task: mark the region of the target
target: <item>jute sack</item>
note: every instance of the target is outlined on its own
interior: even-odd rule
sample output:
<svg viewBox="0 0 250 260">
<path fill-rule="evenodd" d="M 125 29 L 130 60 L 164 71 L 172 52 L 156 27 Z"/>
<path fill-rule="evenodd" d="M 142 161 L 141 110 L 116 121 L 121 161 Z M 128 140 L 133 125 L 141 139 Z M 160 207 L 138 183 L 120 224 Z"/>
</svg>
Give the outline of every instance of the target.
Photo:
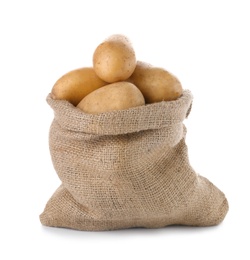
<svg viewBox="0 0 250 260">
<path fill-rule="evenodd" d="M 224 218 L 228 210 L 228 203 L 223 193 L 205 178 L 197 174 L 190 165 L 185 140 L 186 129 L 182 122 L 190 112 L 192 101 L 192 93 L 186 89 L 182 96 L 176 101 L 161 102 L 119 111 L 114 111 L 97 115 L 86 114 L 66 101 L 53 100 L 48 94 L 47 101 L 54 111 L 54 118 L 50 130 L 49 144 L 53 165 L 62 183 L 50 199 L 40 217 L 41 223 L 48 226 L 63 227 L 81 230 L 109 230 L 136 227 L 157 228 L 175 224 L 197 226 L 207 226 L 219 224 Z"/>
</svg>

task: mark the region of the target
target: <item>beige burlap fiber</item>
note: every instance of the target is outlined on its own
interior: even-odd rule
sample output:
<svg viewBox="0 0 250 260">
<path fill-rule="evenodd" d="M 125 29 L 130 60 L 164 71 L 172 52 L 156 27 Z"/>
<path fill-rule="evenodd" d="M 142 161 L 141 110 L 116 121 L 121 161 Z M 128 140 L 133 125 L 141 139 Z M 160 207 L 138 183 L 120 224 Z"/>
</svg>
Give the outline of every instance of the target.
<svg viewBox="0 0 250 260">
<path fill-rule="evenodd" d="M 186 89 L 182 96 L 176 101 L 154 103 L 144 106 L 118 111 L 114 111 L 97 115 L 86 114 L 66 101 L 60 100 L 53 100 L 49 94 L 46 100 L 54 111 L 54 118 L 50 130 L 49 144 L 53 165 L 62 183 L 47 203 L 44 211 L 40 216 L 41 223 L 48 226 L 63 227 L 81 230 L 109 230 L 136 227 L 157 228 L 175 224 L 179 225 L 206 226 L 219 224 L 224 218 L 228 210 L 228 203 L 223 193 L 209 181 L 195 172 L 190 165 L 185 140 L 186 129 L 183 123 L 190 111 L 192 102 L 192 93 Z"/>
</svg>

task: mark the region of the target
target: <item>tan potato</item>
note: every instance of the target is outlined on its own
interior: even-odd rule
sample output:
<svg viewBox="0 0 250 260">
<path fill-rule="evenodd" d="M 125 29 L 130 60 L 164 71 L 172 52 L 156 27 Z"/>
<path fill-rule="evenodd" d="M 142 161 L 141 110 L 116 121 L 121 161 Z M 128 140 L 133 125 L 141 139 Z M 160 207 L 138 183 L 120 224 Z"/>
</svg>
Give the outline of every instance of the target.
<svg viewBox="0 0 250 260">
<path fill-rule="evenodd" d="M 136 57 L 135 52 L 128 38 L 122 35 L 117 34 L 109 37 L 104 42 L 97 46 L 93 55 L 93 66 L 96 73 L 100 78 L 107 82 L 111 83 L 125 80 L 129 78 L 133 72 L 135 68 L 136 64 Z"/>
<path fill-rule="evenodd" d="M 85 97 L 77 106 L 79 108 L 86 113 L 95 114 L 116 110 L 121 110 L 143 105 L 145 105 L 145 101 L 143 96 L 139 89 L 133 84 L 128 82 L 117 82 L 115 83 L 109 84 L 94 91 Z"/>
<path fill-rule="evenodd" d="M 149 64 L 144 62 L 138 61 L 135 70 L 131 76 L 128 80 L 137 86 L 140 90 L 144 96 L 146 103 L 151 103 L 163 101 L 168 101 L 175 100 L 181 96 L 183 92 L 182 86 L 179 80 L 172 74 L 163 68 L 155 67 Z"/>
<path fill-rule="evenodd" d="M 107 83 L 100 79 L 96 74 L 93 68 L 89 67 L 85 67 L 70 71 L 57 80 L 53 87 L 51 92 L 54 99 L 60 99 L 66 100 L 76 106 L 83 98 L 91 92 L 107 84 Z"/>
</svg>

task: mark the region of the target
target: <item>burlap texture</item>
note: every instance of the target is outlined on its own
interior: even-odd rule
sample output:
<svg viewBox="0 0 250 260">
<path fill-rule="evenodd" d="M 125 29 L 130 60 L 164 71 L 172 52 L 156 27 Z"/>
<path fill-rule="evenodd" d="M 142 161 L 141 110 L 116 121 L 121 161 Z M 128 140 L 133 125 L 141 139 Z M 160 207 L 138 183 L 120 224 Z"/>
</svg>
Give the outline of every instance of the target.
<svg viewBox="0 0 250 260">
<path fill-rule="evenodd" d="M 217 225 L 223 220 L 228 210 L 228 203 L 223 193 L 215 186 L 205 178 L 197 174 L 190 165 L 185 140 L 186 129 L 183 123 L 190 111 L 192 102 L 192 93 L 186 89 L 182 95 L 177 101 L 160 102 L 143 106 L 120 111 L 114 111 L 97 115 L 86 114 L 66 101 L 53 100 L 49 94 L 46 100 L 54 111 L 54 118 L 50 130 L 49 144 L 53 165 L 62 183 L 48 202 L 40 218 L 42 224 L 47 226 L 64 227 L 81 230 L 107 230 L 137 227 L 156 228 L 176 224 L 180 225 L 203 226 Z"/>
</svg>

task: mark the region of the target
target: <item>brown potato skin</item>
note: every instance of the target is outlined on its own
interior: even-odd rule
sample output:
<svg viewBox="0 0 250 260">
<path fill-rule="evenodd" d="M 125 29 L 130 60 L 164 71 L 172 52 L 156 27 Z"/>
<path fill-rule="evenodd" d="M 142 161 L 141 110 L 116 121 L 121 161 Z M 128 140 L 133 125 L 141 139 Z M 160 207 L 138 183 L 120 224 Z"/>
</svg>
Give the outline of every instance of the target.
<svg viewBox="0 0 250 260">
<path fill-rule="evenodd" d="M 97 114 L 117 110 L 122 110 L 127 109 L 138 106 L 145 105 L 145 101 L 143 96 L 139 89 L 133 84 L 129 82 L 115 82 L 117 83 L 112 83 L 102 87 L 94 91 L 85 97 L 77 106 L 80 109 L 86 113 Z"/>
<path fill-rule="evenodd" d="M 135 52 L 128 38 L 122 35 L 117 34 L 111 36 L 99 45 L 97 47 L 94 52 L 93 57 L 93 66 L 96 73 L 100 78 L 109 83 L 115 83 L 113 82 L 123 81 L 129 78 L 133 72 L 135 68 L 136 64 L 136 57 Z"/>
<path fill-rule="evenodd" d="M 140 90 L 144 96 L 145 100 L 147 104 L 152 103 L 163 101 L 170 101 L 175 100 L 181 96 L 183 92 L 182 86 L 179 80 L 172 74 L 166 70 L 162 68 L 153 66 L 147 63 L 140 61 L 138 61 L 135 69 L 132 75 L 127 81 L 131 82 L 137 86 Z"/>
<path fill-rule="evenodd" d="M 53 98 L 61 100 L 66 100 L 76 106 L 83 98 L 91 92 L 107 84 L 107 83 L 99 78 L 96 74 L 93 68 L 89 67 L 79 68 L 80 69 L 73 70 L 67 73 L 57 80 L 52 89 L 51 93 Z"/>
</svg>

